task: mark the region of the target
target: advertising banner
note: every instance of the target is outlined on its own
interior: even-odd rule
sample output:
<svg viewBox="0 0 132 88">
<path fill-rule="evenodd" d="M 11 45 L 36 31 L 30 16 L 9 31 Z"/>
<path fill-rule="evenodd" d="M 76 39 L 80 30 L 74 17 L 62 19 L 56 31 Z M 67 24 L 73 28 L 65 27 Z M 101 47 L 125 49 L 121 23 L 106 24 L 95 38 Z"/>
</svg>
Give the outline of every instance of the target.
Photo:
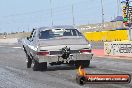
<svg viewBox="0 0 132 88">
<path fill-rule="evenodd" d="M 123 41 L 117 41 L 119 42 L 115 41 L 113 42 L 105 42 L 104 45 L 104 53 L 105 55 L 109 55 L 122 56 L 132 56 L 132 41 L 128 42 L 130 41 L 125 41 L 121 42 Z"/>
</svg>

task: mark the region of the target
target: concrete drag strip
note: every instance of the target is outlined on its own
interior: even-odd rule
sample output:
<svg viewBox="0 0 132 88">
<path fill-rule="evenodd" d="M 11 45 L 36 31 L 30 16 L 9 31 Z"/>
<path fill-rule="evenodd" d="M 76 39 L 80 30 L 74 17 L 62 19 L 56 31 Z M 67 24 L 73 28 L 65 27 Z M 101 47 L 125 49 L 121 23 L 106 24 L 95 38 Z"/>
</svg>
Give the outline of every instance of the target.
<svg viewBox="0 0 132 88">
<path fill-rule="evenodd" d="M 4 47 L 5 46 L 0 46 L 0 47 Z"/>
<path fill-rule="evenodd" d="M 23 74 L 28 75 L 28 72 L 26 70 L 22 70 L 15 68 L 7 66 L 4 68 L 7 69 L 11 71 Z"/>
<path fill-rule="evenodd" d="M 18 39 L 16 38 L 9 38 L 7 39 L 0 39 L 0 43 L 4 43 L 11 44 L 19 42 L 18 41 Z"/>
<path fill-rule="evenodd" d="M 0 87 L 5 88 L 45 88 L 49 85 L 43 84 L 44 85 L 40 84 L 43 86 L 38 85 L 39 83 L 36 84 L 36 82 L 34 82 L 31 80 L 30 79 L 18 76 L 15 74 L 5 69 L 1 68 L 0 69 Z M 52 86 L 51 88 L 53 88 Z"/>
<path fill-rule="evenodd" d="M 17 49 L 21 49 L 23 48 L 19 45 L 13 44 L 1 44 L 0 42 L 0 48 L 10 48 Z"/>
<path fill-rule="evenodd" d="M 64 79 L 59 79 L 50 75 L 46 74 L 43 74 L 43 72 L 34 72 L 30 74 L 29 73 L 28 75 L 26 71 L 26 75 L 25 72 L 24 73 L 25 75 L 19 74 L 21 73 L 18 73 L 23 71 L 10 67 L 6 67 L 5 69 L 0 67 L 0 87 L 5 88 L 80 88 L 82 87 L 77 84 L 75 84 L 71 82 L 67 81 Z M 40 77 L 38 81 L 38 77 L 36 75 L 43 75 L 43 77 L 41 76 L 41 79 Z M 31 74 L 34 77 L 30 77 Z M 37 77 L 37 79 L 35 78 Z M 87 88 L 89 88 L 88 86 Z"/>
</svg>

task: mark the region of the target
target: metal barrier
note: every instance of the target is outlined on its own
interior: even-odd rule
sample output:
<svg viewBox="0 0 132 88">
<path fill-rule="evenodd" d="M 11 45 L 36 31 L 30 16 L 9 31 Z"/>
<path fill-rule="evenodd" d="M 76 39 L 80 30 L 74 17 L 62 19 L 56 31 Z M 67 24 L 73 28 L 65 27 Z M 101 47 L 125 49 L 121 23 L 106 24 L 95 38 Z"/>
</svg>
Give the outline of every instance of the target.
<svg viewBox="0 0 132 88">
<path fill-rule="evenodd" d="M 116 30 L 112 31 L 108 31 L 94 32 L 85 32 L 83 33 L 87 40 L 92 41 L 119 41 L 128 40 L 129 39 L 128 34 L 128 30 Z"/>
</svg>

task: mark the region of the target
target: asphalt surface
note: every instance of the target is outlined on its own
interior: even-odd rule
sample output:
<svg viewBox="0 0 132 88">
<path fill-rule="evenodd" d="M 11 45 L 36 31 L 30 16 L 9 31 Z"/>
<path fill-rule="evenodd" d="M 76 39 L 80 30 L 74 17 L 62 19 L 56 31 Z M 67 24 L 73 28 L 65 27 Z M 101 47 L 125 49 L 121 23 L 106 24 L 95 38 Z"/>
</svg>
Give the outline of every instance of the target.
<svg viewBox="0 0 132 88">
<path fill-rule="evenodd" d="M 40 72 L 42 71 L 33 71 L 32 68 L 28 69 L 26 68 L 25 55 L 22 48 L 21 49 L 20 45 L 12 44 L 14 45 L 8 44 L 10 45 L 3 44 L 5 45 L 0 44 L 0 88 L 132 88 L 132 82 L 128 84 L 86 84 L 83 86 L 81 86 L 77 84 L 75 79 L 76 77 L 77 70 L 75 67 L 65 66 L 67 65 L 56 66 L 50 67 L 52 66 L 48 66 L 48 70 L 46 71 Z M 92 61 L 91 62 L 90 67 L 85 69 L 88 72 L 86 73 L 105 74 L 130 74 L 132 77 L 132 60 L 119 59 L 105 58 L 94 57 Z"/>
</svg>

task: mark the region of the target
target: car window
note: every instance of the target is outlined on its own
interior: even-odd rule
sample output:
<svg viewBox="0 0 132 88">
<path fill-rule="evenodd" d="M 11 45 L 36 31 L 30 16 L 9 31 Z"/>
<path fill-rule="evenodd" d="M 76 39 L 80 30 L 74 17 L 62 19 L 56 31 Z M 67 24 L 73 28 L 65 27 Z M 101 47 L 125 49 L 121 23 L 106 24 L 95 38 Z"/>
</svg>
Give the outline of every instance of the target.
<svg viewBox="0 0 132 88">
<path fill-rule="evenodd" d="M 82 34 L 76 29 L 65 29 L 65 33 L 64 31 L 63 36 L 82 36 Z"/>
<path fill-rule="evenodd" d="M 48 39 L 57 37 L 70 36 L 82 36 L 82 34 L 76 29 L 62 29 L 64 30 L 58 29 L 57 30 L 53 29 L 54 30 L 50 29 L 52 30 L 48 30 L 42 31 L 40 32 L 39 37 L 41 39 Z"/>
<path fill-rule="evenodd" d="M 77 36 L 78 34 L 76 30 L 72 30 L 72 34 L 73 36 Z"/>
<path fill-rule="evenodd" d="M 65 33 L 64 31 L 63 36 L 72 36 L 71 30 L 65 30 Z"/>
<path fill-rule="evenodd" d="M 54 36 L 52 30 L 44 30 L 46 31 L 41 31 L 39 35 L 39 38 L 42 39 L 47 39 L 55 37 Z"/>
</svg>

